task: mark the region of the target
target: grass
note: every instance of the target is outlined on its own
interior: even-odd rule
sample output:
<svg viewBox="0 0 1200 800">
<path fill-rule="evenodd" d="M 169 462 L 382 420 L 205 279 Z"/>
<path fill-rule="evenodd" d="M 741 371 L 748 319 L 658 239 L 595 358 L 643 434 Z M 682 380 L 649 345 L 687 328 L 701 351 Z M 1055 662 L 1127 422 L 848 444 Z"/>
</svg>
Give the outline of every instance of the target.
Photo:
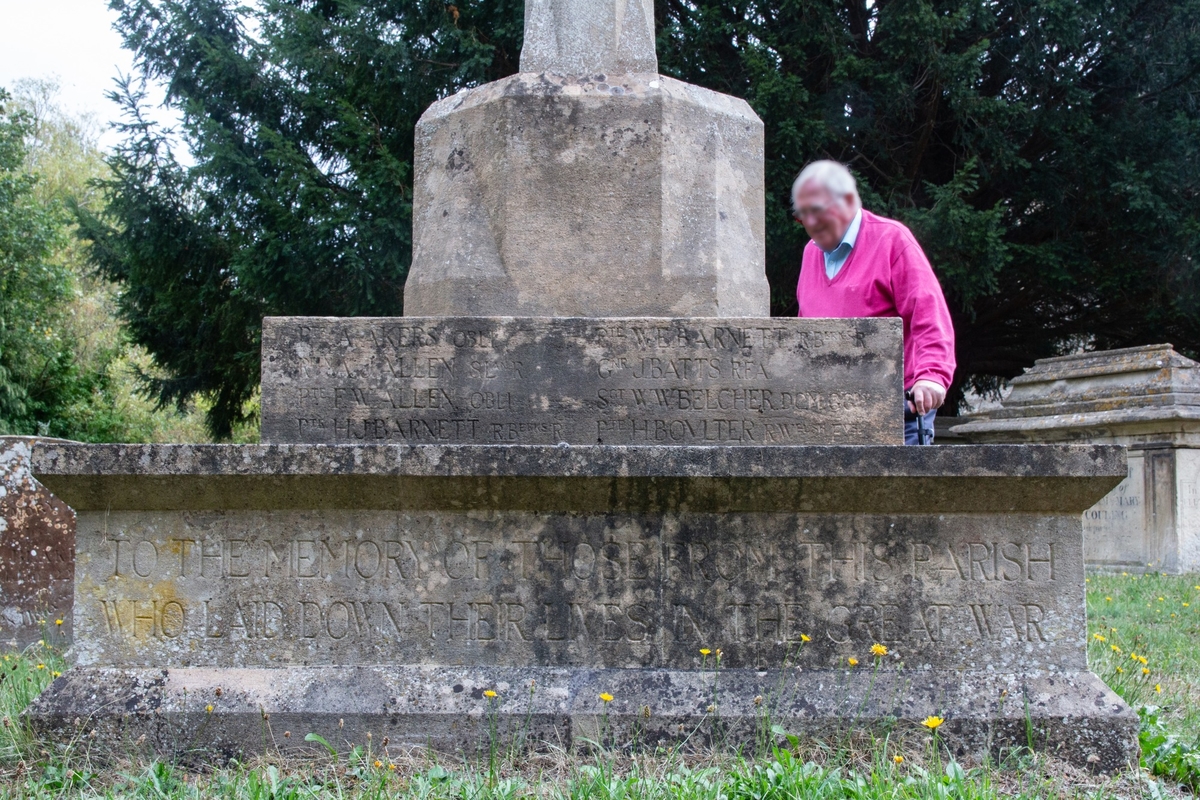
<svg viewBox="0 0 1200 800">
<path fill-rule="evenodd" d="M 519 755 L 494 747 L 487 758 L 457 760 L 421 751 L 401 751 L 383 742 L 366 741 L 352 755 L 300 761 L 274 756 L 193 771 L 133 752 L 116 764 L 95 762 L 88 754 L 94 743 L 84 738 L 65 749 L 37 741 L 23 725 L 19 712 L 65 665 L 51 627 L 44 642 L 0 658 L 0 798 L 142 798 L 164 800 L 219 797 L 234 800 L 635 800 L 775 800 L 845 798 L 904 800 L 922 798 L 1098 798 L 1188 797 L 1200 784 L 1200 703 L 1200 577 L 1093 575 L 1088 581 L 1089 654 L 1094 670 L 1143 714 L 1142 737 L 1148 768 L 1112 778 L 1097 777 L 1032 752 L 1019 752 L 1001 764 L 965 765 L 954 762 L 931 735 L 904 742 L 866 737 L 830 742 L 805 742 L 790 736 L 778 736 L 776 746 L 757 759 L 724 753 L 699 755 L 665 751 L 637 754 L 593 748 L 577 753 L 557 751 Z"/>
</svg>

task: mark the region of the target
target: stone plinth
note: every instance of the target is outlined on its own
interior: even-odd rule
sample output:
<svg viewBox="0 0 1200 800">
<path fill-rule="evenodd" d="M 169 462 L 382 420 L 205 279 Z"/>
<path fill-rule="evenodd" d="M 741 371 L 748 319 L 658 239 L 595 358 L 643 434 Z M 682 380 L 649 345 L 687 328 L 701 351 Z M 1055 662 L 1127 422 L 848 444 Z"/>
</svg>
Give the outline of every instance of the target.
<svg viewBox="0 0 1200 800">
<path fill-rule="evenodd" d="M 590 71 L 569 75 L 525 72 L 438 101 L 427 110 L 416 127 L 413 263 L 405 287 L 405 315 L 642 316 L 766 317 L 770 293 L 765 274 L 763 127 L 746 102 L 649 72 L 618 74 Z"/>
<path fill-rule="evenodd" d="M 20 649 L 41 639 L 58 645 L 70 640 L 74 579 L 75 515 L 67 505 L 34 479 L 30 471 L 31 450 L 37 439 L 30 437 L 0 437 L 0 646 Z"/>
<path fill-rule="evenodd" d="M 1135 758 L 1136 716 L 1086 668 L 1081 513 L 1126 475 L 1122 448 L 1097 446 L 864 447 L 372 446 L 182 446 L 50 445 L 35 451 L 35 474 L 79 512 L 75 667 L 53 683 L 28 712 L 40 736 L 77 738 L 76 717 L 114 743 L 145 739 L 160 752 L 298 750 L 312 731 L 343 749 L 367 739 L 485 752 L 493 716 L 503 738 L 567 746 L 604 730 L 616 741 L 752 744 L 761 695 L 773 722 L 800 733 L 896 721 L 904 731 L 931 713 L 946 717 L 945 738 L 959 753 L 1035 743 L 1083 765 L 1113 770 Z M 869 648 L 877 642 L 890 648 L 876 670 Z M 721 651 L 719 692 L 713 662 L 700 648 Z M 617 698 L 605 710 L 599 693 Z"/>
<path fill-rule="evenodd" d="M 1200 572 L 1200 365 L 1176 353 L 1169 344 L 1090 353 L 1041 360 L 1012 382 L 1013 390 L 1000 409 L 954 429 L 970 441 L 985 443 L 1082 441 L 1122 444 L 1129 448 L 1127 479 L 1084 514 L 1085 556 L 1090 567 L 1129 571 L 1157 570 L 1171 573 Z"/>
<path fill-rule="evenodd" d="M 408 317 L 400 318 L 266 318 L 263 329 L 262 436 L 265 443 L 636 444 L 753 446 L 768 444 L 901 444 L 901 328 L 899 319 L 730 319 Z"/>
</svg>

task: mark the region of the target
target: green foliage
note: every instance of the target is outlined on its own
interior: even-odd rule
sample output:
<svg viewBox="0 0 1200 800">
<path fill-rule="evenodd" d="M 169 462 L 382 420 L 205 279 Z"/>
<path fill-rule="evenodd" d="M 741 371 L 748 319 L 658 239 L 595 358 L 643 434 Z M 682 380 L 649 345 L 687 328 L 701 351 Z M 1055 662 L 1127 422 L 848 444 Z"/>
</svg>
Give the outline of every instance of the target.
<svg viewBox="0 0 1200 800">
<path fill-rule="evenodd" d="M 805 235 L 788 210 L 790 182 L 806 161 L 829 156 L 851 164 L 869 207 L 908 222 L 925 246 L 949 296 L 958 334 L 959 374 L 950 398 L 952 408 L 968 386 L 988 392 L 1041 357 L 1082 346 L 1104 348 L 1169 340 L 1186 352 L 1200 356 L 1200 282 L 1193 254 L 1200 251 L 1200 10 L 1200 0 L 794 0 L 768 4 L 706 0 L 657 0 L 658 50 L 662 72 L 747 99 L 766 123 L 767 254 L 773 314 L 795 313 L 794 289 Z M 248 9 L 228 0 L 112 0 L 127 47 L 136 52 L 143 76 L 166 83 L 169 102 L 183 112 L 182 140 L 195 162 L 185 167 L 173 154 L 180 143 L 139 116 L 140 94 L 127 86 L 122 97 L 129 115 L 125 143 L 112 161 L 105 214 L 80 214 L 85 235 L 96 241 L 95 264 L 125 287 L 121 308 L 134 334 L 168 373 L 153 384 L 160 401 L 178 403 L 198 394 L 211 400 L 210 427 L 221 436 L 242 419 L 258 378 L 260 316 L 267 314 L 394 314 L 400 312 L 410 250 L 413 125 L 430 101 L 516 71 L 522 32 L 521 0 L 434 2 L 403 0 L 267 0 Z"/>
<path fill-rule="evenodd" d="M 96 128 L 89 119 L 66 115 L 55 105 L 56 84 L 46 81 L 25 80 L 17 82 L 13 98 L 2 103 L 0 127 L 4 141 L 0 181 L 0 239 L 0 362 L 0 433 L 51 435 L 87 441 L 137 441 L 203 438 L 204 428 L 175 413 L 158 413 L 139 393 L 138 373 L 154 369 L 147 354 L 133 345 L 115 318 L 117 292 L 113 285 L 94 276 L 87 262 L 87 242 L 70 235 L 73 225 L 66 204 L 99 209 L 99 197 L 91 183 L 108 172 L 96 142 Z"/>
<path fill-rule="evenodd" d="M 1142 765 L 1156 775 L 1163 776 L 1196 792 L 1200 789 L 1200 749 L 1195 741 L 1189 744 L 1170 732 L 1159 719 L 1159 707 L 1146 705 L 1138 709 L 1140 723 L 1139 738 Z"/>
<path fill-rule="evenodd" d="M 63 235 L 61 210 L 55 205 L 40 202 L 35 194 L 37 178 L 25 169 L 26 141 L 33 125 L 28 115 L 13 108 L 9 94 L 0 90 L 0 433 L 24 433 L 65 395 L 70 395 L 71 355 L 57 328 L 57 310 L 71 294 L 71 273 L 51 258 Z"/>
</svg>

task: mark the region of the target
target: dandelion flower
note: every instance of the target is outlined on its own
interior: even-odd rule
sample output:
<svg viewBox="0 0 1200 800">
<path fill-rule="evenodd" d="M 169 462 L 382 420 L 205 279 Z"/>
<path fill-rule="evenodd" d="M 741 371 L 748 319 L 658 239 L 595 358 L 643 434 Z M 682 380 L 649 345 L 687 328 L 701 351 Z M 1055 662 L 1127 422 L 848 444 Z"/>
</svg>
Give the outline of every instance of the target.
<svg viewBox="0 0 1200 800">
<path fill-rule="evenodd" d="M 61 626 L 65 623 L 64 622 L 61 618 L 55 620 L 55 625 L 57 626 Z"/>
<path fill-rule="evenodd" d="M 1117 673 L 1123 673 L 1124 671 L 1122 667 L 1117 666 L 1116 669 L 1115 667 Z"/>
<path fill-rule="evenodd" d="M 42 670 L 46 668 L 44 664 L 43 663 L 39 663 L 35 666 L 37 670 Z"/>
<path fill-rule="evenodd" d="M 857 659 L 854 657 L 849 657 L 847 660 L 849 665 L 853 667 L 854 666 L 855 666 L 859 663 Z"/>
<path fill-rule="evenodd" d="M 55 678 L 60 677 L 62 673 L 59 671 L 54 671 L 51 673 L 53 678 Z"/>
<path fill-rule="evenodd" d="M 807 643 L 807 642 L 811 642 L 811 637 L 805 634 L 801 634 L 801 641 Z"/>
<path fill-rule="evenodd" d="M 934 731 L 944 723 L 945 719 L 938 716 L 928 716 L 921 724 L 932 731 Z"/>
<path fill-rule="evenodd" d="M 379 760 L 374 761 L 374 767 L 378 769 L 383 767 L 383 763 Z"/>
<path fill-rule="evenodd" d="M 877 657 L 881 657 L 887 655 L 888 651 L 887 647 L 879 643 L 874 643 L 871 648 L 871 653 Z"/>
<path fill-rule="evenodd" d="M 711 650 L 707 648 L 703 648 L 699 651 L 701 655 L 706 657 L 711 654 Z"/>
<path fill-rule="evenodd" d="M 1106 637 L 1099 633 L 1094 633 L 1093 637 L 1096 641 L 1103 642 L 1107 641 Z"/>
<path fill-rule="evenodd" d="M 1120 648 L 1117 645 L 1113 644 L 1112 646 L 1111 644 L 1111 649 L 1114 653 L 1121 654 L 1122 652 Z"/>
<path fill-rule="evenodd" d="M 1111 596 L 1107 596 L 1104 598 L 1106 602 L 1112 602 L 1112 598 Z"/>
<path fill-rule="evenodd" d="M 1144 656 L 1140 656 L 1139 655 L 1138 660 L 1141 664 L 1145 665 L 1148 663 L 1148 659 Z"/>
<path fill-rule="evenodd" d="M 483 692 L 484 696 L 490 699 L 494 698 L 498 695 L 494 690 L 488 689 Z"/>
<path fill-rule="evenodd" d="M 393 763 L 389 763 L 387 768 L 391 771 L 393 771 L 396 769 L 396 765 Z"/>
<path fill-rule="evenodd" d="M 904 757 L 900 755 L 896 755 L 892 757 L 895 764 L 900 764 L 904 762 Z"/>
<path fill-rule="evenodd" d="M 1142 674 L 1145 675 L 1149 675 L 1150 671 L 1147 667 L 1143 667 L 1142 670 Z"/>
<path fill-rule="evenodd" d="M 1156 693 L 1161 693 L 1162 689 L 1161 684 L 1156 684 L 1154 688 L 1155 688 Z"/>
<path fill-rule="evenodd" d="M 206 712 L 208 713 L 212 713 L 214 709 L 214 707 L 211 703 L 206 706 Z"/>
<path fill-rule="evenodd" d="M 1157 602 L 1165 602 L 1164 597 L 1160 596 L 1157 598 Z"/>
<path fill-rule="evenodd" d="M 611 702 L 615 698 L 610 693 L 604 692 L 599 695 L 599 699 L 605 703 Z"/>
</svg>

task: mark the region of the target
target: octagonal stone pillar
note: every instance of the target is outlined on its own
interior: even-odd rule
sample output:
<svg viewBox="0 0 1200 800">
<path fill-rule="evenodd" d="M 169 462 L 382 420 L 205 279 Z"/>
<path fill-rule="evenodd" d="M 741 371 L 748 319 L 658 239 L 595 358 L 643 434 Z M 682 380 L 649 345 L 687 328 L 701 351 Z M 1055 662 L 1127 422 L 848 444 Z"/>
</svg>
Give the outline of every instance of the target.
<svg viewBox="0 0 1200 800">
<path fill-rule="evenodd" d="M 429 108 L 417 125 L 414 200 L 414 258 L 404 295 L 406 315 L 757 317 L 769 315 L 769 290 L 765 275 L 763 126 L 746 102 L 652 73 L 570 76 L 548 73 L 522 73 L 439 101 Z"/>
</svg>

